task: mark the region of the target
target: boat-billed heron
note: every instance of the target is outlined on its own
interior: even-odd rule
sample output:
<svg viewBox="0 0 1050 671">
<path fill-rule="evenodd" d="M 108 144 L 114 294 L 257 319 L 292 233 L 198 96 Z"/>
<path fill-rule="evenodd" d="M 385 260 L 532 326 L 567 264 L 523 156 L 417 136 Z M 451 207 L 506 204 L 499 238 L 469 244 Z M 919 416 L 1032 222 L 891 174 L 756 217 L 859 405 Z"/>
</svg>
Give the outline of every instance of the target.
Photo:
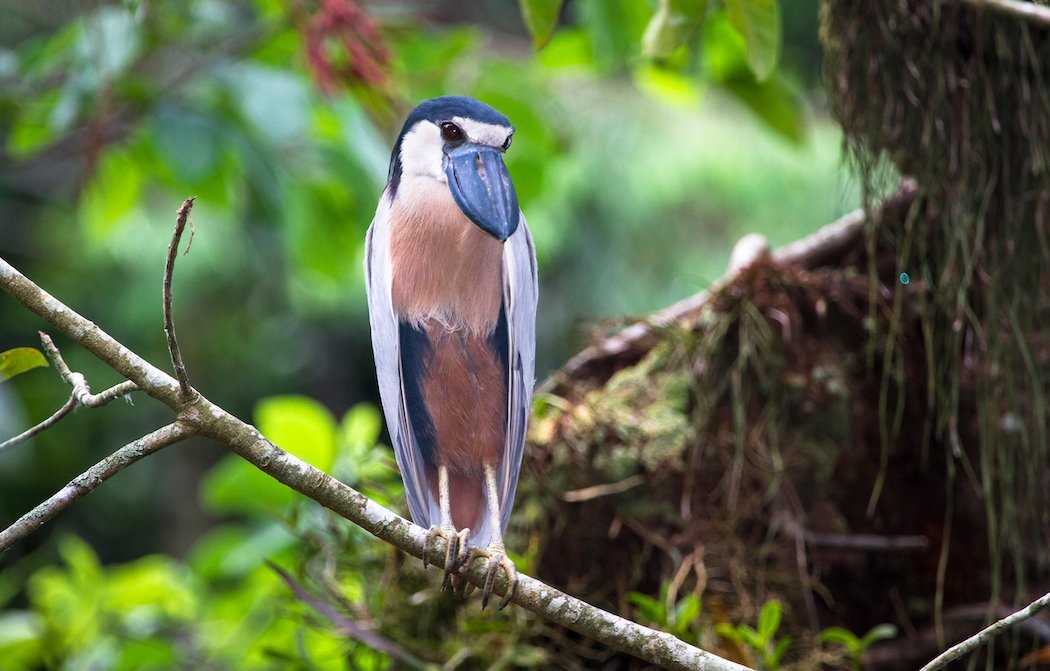
<svg viewBox="0 0 1050 671">
<path fill-rule="evenodd" d="M 487 604 L 497 570 L 505 570 L 509 587 L 501 607 L 509 601 L 517 582 L 515 567 L 506 556 L 503 539 L 513 503 L 521 463 L 534 380 L 535 318 L 538 290 L 534 248 L 502 155 L 510 148 L 514 129 L 506 117 L 489 106 L 470 98 L 446 96 L 424 101 L 408 116 L 392 152 L 388 180 L 367 236 L 365 261 L 372 340 L 383 409 L 414 522 L 429 529 L 424 561 L 439 536 L 446 541 L 444 588 L 463 564 L 484 559 L 487 573 L 481 603 Z"/>
</svg>

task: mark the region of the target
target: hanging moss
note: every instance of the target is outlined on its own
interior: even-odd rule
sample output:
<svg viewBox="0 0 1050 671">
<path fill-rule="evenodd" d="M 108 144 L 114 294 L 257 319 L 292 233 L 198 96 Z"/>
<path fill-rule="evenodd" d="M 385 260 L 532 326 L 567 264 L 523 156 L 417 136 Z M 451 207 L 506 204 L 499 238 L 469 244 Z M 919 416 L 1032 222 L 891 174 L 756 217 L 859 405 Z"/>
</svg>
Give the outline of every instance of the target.
<svg viewBox="0 0 1050 671">
<path fill-rule="evenodd" d="M 822 29 L 833 111 L 846 132 L 846 146 L 860 170 L 870 208 L 879 191 L 880 165 L 915 177 L 923 192 L 903 226 L 873 229 L 870 244 L 895 251 L 895 267 L 871 268 L 874 284 L 902 271 L 919 280 L 924 288 L 922 331 L 926 349 L 927 397 L 907 400 L 931 406 L 930 425 L 924 428 L 924 447 L 950 451 L 945 477 L 950 483 L 963 471 L 983 496 L 991 571 L 990 600 L 1023 598 L 1032 567 L 1044 580 L 1050 567 L 1050 512 L 1044 503 L 1050 487 L 1050 446 L 1046 408 L 1050 390 L 1050 32 L 1012 16 L 980 11 L 963 2 L 828 0 L 823 3 Z M 886 352 L 885 364 L 892 369 L 900 358 L 876 336 L 872 341 Z M 943 545 L 941 573 L 951 571 L 951 545 Z M 878 337 L 899 328 L 900 305 L 895 305 L 894 318 Z M 889 411 L 883 435 L 897 438 Z M 1012 594 L 1002 590 L 1005 579 L 1015 588 Z"/>
</svg>

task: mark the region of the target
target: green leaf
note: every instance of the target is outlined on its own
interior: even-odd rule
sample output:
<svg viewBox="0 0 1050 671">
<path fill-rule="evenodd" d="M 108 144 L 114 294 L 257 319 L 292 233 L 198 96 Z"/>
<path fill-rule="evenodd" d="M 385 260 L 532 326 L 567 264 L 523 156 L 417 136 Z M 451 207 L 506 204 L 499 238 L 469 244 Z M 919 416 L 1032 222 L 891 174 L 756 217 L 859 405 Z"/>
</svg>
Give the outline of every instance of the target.
<svg viewBox="0 0 1050 671">
<path fill-rule="evenodd" d="M 151 555 L 109 569 L 105 587 L 104 606 L 107 611 L 126 617 L 134 617 L 139 625 L 150 620 L 158 621 L 162 618 L 189 620 L 196 612 L 196 598 L 191 588 L 187 572 L 169 556 Z"/>
<path fill-rule="evenodd" d="M 650 18 L 648 3 L 635 0 L 581 0 L 574 4 L 582 26 L 589 39 L 595 64 L 599 70 L 606 72 L 615 72 L 624 71 L 634 64 L 640 54 L 641 39 Z"/>
<path fill-rule="evenodd" d="M 43 666 L 45 624 L 37 613 L 17 610 L 8 610 L 0 613 L 0 660 L 0 668 L 10 669 L 39 668 Z"/>
<path fill-rule="evenodd" d="M 125 149 L 111 149 L 106 151 L 87 187 L 81 195 L 79 209 L 81 224 L 90 238 L 96 241 L 102 240 L 118 228 L 125 216 L 138 204 L 142 188 L 142 172 L 135 158 Z"/>
<path fill-rule="evenodd" d="M 694 621 L 700 616 L 701 604 L 699 597 L 695 594 L 691 594 L 676 605 L 674 627 L 676 634 L 681 634 L 687 631 Z"/>
<path fill-rule="evenodd" d="M 767 127 L 794 144 L 801 144 L 805 141 L 807 133 L 806 106 L 803 97 L 780 73 L 775 73 L 765 81 L 759 81 L 746 63 L 746 46 L 742 37 L 732 26 L 724 13 L 718 11 L 705 23 L 703 39 L 703 62 L 705 78 L 720 86 L 752 111 Z"/>
<path fill-rule="evenodd" d="M 743 638 L 737 628 L 725 622 L 716 624 L 715 630 L 718 635 L 728 640 L 733 641 L 738 643 L 743 642 Z"/>
<path fill-rule="evenodd" d="M 39 350 L 29 347 L 20 347 L 11 349 L 0 353 L 0 383 L 35 368 L 48 366 L 48 362 Z"/>
<path fill-rule="evenodd" d="M 32 97 L 19 103 L 20 111 L 13 119 L 7 137 L 7 149 L 15 158 L 24 158 L 51 143 L 63 129 L 56 126 L 56 111 L 62 98 L 59 91 L 52 91 Z"/>
<path fill-rule="evenodd" d="M 872 628 L 859 642 L 860 652 L 866 651 L 872 645 L 877 642 L 894 638 L 899 634 L 896 625 L 885 623 Z"/>
<path fill-rule="evenodd" d="M 519 0 L 520 9 L 525 23 L 533 39 L 534 47 L 538 50 L 543 48 L 549 41 L 554 32 L 559 17 L 562 0 Z"/>
<path fill-rule="evenodd" d="M 759 81 L 765 80 L 775 69 L 779 54 L 781 35 L 779 8 L 779 0 L 726 0 L 725 4 L 730 22 L 743 36 L 747 45 L 747 61 L 751 69 Z"/>
<path fill-rule="evenodd" d="M 662 624 L 666 618 L 664 606 L 659 600 L 645 594 L 637 592 L 630 592 L 628 595 L 628 600 L 637 607 L 641 616 L 651 622 Z"/>
<path fill-rule="evenodd" d="M 322 405 L 311 399 L 299 396 L 283 396 L 264 399 L 256 406 L 255 423 L 265 436 L 286 451 L 326 472 L 331 468 L 336 453 L 336 424 L 330 413 Z M 201 495 L 205 507 L 214 512 L 221 513 L 278 514 L 296 499 L 294 492 L 239 457 L 230 456 L 218 463 L 206 476 L 201 486 Z"/>
<path fill-rule="evenodd" d="M 307 397 L 290 395 L 265 398 L 256 405 L 254 416 L 256 425 L 265 436 L 286 451 L 326 472 L 331 466 L 335 455 L 336 443 L 336 423 L 329 411 L 321 404 Z"/>
<path fill-rule="evenodd" d="M 707 6 L 707 0 L 660 0 L 659 6 L 647 26 L 642 41 L 644 55 L 650 58 L 659 59 L 669 58 L 678 48 L 689 41 L 703 23 Z"/>
<path fill-rule="evenodd" d="M 771 641 L 775 635 L 779 627 L 781 620 L 782 611 L 780 602 L 776 600 L 770 600 L 764 604 L 760 611 L 758 625 L 758 631 L 761 638 L 765 641 Z"/>
<path fill-rule="evenodd" d="M 794 144 L 801 145 L 806 141 L 807 135 L 805 104 L 802 98 L 780 76 L 774 76 L 764 82 L 758 82 L 751 80 L 730 80 L 721 85 L 740 102 L 750 109 L 770 130 Z"/>
<path fill-rule="evenodd" d="M 749 646 L 757 651 L 762 651 L 766 646 L 766 639 L 763 639 L 757 631 L 746 625 L 740 625 L 737 629 L 740 638 Z"/>
<path fill-rule="evenodd" d="M 847 629 L 840 627 L 831 627 L 822 631 L 819 639 L 823 642 L 842 645 L 851 651 L 859 649 L 860 641 L 857 636 Z"/>
<path fill-rule="evenodd" d="M 780 640 L 776 645 L 773 651 L 766 656 L 766 664 L 767 668 L 774 669 L 779 668 L 780 661 L 790 646 L 793 640 L 792 637 L 788 636 Z"/>
<path fill-rule="evenodd" d="M 370 403 L 357 403 L 344 415 L 340 428 L 340 432 L 345 445 L 360 450 L 360 448 L 369 448 L 375 445 L 382 429 L 382 419 L 376 407 Z"/>
</svg>

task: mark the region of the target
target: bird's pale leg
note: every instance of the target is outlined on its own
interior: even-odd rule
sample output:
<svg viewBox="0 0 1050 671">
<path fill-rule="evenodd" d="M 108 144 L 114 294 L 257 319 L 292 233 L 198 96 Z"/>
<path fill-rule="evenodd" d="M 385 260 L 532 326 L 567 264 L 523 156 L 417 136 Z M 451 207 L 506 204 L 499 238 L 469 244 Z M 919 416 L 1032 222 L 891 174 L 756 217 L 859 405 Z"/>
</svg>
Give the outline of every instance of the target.
<svg viewBox="0 0 1050 671">
<path fill-rule="evenodd" d="M 424 547 L 423 558 L 424 567 L 427 566 L 431 546 L 437 537 L 444 538 L 446 545 L 444 563 L 444 576 L 441 589 L 445 590 L 449 588 L 451 575 L 459 566 L 461 562 L 461 552 L 466 546 L 466 539 L 469 534 L 469 528 L 457 531 L 452 523 L 448 471 L 447 467 L 443 464 L 438 466 L 439 501 L 441 518 L 440 526 L 432 526 L 428 532 Z"/>
<path fill-rule="evenodd" d="M 482 592 L 482 609 L 486 607 L 492 592 L 496 573 L 502 567 L 507 577 L 507 590 L 498 608 L 500 611 L 508 604 L 516 589 L 517 583 L 517 571 L 512 561 L 507 557 L 502 537 L 501 524 L 501 512 L 499 506 L 495 469 L 488 463 L 484 467 L 487 505 L 489 521 L 495 531 L 495 538 L 487 548 L 476 550 L 471 558 L 482 557 L 487 559 L 485 571 L 486 576 Z"/>
</svg>

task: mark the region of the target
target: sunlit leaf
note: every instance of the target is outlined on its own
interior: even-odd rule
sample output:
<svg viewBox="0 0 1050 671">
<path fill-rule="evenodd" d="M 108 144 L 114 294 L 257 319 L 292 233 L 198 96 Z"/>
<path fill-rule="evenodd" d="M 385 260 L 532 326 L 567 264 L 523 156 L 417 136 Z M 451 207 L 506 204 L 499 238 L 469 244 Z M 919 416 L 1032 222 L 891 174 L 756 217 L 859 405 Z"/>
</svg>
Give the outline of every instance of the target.
<svg viewBox="0 0 1050 671">
<path fill-rule="evenodd" d="M 0 668 L 20 669 L 39 668 L 42 664 L 42 655 L 44 651 L 44 623 L 37 613 L 15 610 L 8 610 L 0 614 L 0 664 Z"/>
<path fill-rule="evenodd" d="M 782 610 L 780 602 L 776 600 L 770 600 L 763 605 L 760 611 L 758 625 L 758 632 L 762 639 L 768 641 L 772 640 L 780 625 Z"/>
<path fill-rule="evenodd" d="M 806 111 L 804 102 L 798 92 L 779 77 L 775 76 L 763 82 L 744 79 L 735 79 L 725 82 L 721 85 L 738 100 L 745 105 L 771 129 L 779 135 L 795 144 L 802 144 L 807 138 Z"/>
<path fill-rule="evenodd" d="M 19 158 L 28 156 L 51 143 L 62 130 L 52 120 L 60 99 L 60 91 L 53 91 L 42 95 L 30 98 L 22 103 L 21 110 L 13 120 L 7 136 L 7 150 L 14 156 Z"/>
<path fill-rule="evenodd" d="M 741 642 L 742 638 L 736 627 L 728 623 L 722 622 L 723 623 L 716 623 L 715 630 L 718 635 L 728 640 L 736 642 Z"/>
<path fill-rule="evenodd" d="M 698 104 L 700 97 L 700 90 L 694 78 L 685 75 L 675 70 L 651 65 L 646 65 L 635 70 L 634 77 L 636 86 L 660 101 L 679 106 L 691 108 Z"/>
<path fill-rule="evenodd" d="M 135 616 L 142 626 L 144 618 L 189 619 L 195 614 L 196 600 L 189 583 L 189 576 L 173 559 L 159 555 L 152 555 L 108 569 L 104 605 L 107 611 L 126 616 Z"/>
<path fill-rule="evenodd" d="M 563 0 L 519 0 L 520 9 L 525 23 L 533 39 L 535 49 L 542 49 L 549 41 L 556 26 Z"/>
<path fill-rule="evenodd" d="M 747 45 L 747 62 L 759 81 L 766 79 L 775 69 L 779 55 L 781 36 L 781 29 L 779 9 L 779 0 L 725 0 L 729 20 L 738 31 L 743 35 Z"/>
<path fill-rule="evenodd" d="M 699 597 L 695 594 L 690 594 L 686 598 L 681 600 L 676 606 L 673 627 L 675 634 L 682 638 L 688 632 L 692 624 L 696 621 L 700 614 L 701 608 L 701 602 Z"/>
<path fill-rule="evenodd" d="M 128 149 L 122 148 L 109 150 L 105 152 L 88 185 L 81 195 L 79 211 L 81 224 L 89 238 L 98 241 L 103 240 L 121 224 L 124 217 L 138 204 L 142 189 L 142 172 Z"/>
<path fill-rule="evenodd" d="M 766 640 L 754 629 L 746 625 L 737 626 L 737 631 L 740 637 L 747 645 L 756 650 L 762 650 L 765 646 Z"/>
<path fill-rule="evenodd" d="M 821 642 L 844 645 L 849 650 L 859 649 L 860 639 L 850 631 L 842 627 L 830 627 L 821 631 L 820 638 Z"/>
<path fill-rule="evenodd" d="M 0 383 L 35 368 L 48 366 L 47 360 L 39 350 L 29 347 L 20 347 L 0 352 Z"/>
<path fill-rule="evenodd" d="M 665 59 L 694 36 L 702 23 L 706 12 L 707 0 L 661 0 L 643 35 L 643 52 L 648 58 Z"/>
<path fill-rule="evenodd" d="M 264 435 L 284 450 L 323 470 L 329 469 L 335 456 L 336 438 L 336 424 L 330 412 L 318 402 L 303 396 L 277 396 L 263 399 L 257 403 L 254 415 L 256 425 Z"/>
<path fill-rule="evenodd" d="M 803 97 L 778 71 L 764 81 L 759 81 L 747 65 L 745 40 L 730 24 L 725 14 L 720 12 L 712 16 L 704 25 L 703 56 L 704 73 L 707 79 L 720 86 L 752 111 L 769 128 L 782 137 L 796 144 L 804 143 L 807 133 L 806 107 Z"/>
<path fill-rule="evenodd" d="M 348 411 L 341 422 L 340 431 L 343 440 L 346 445 L 352 446 L 371 447 L 378 441 L 382 426 L 382 419 L 376 406 L 370 403 L 358 403 Z"/>
<path fill-rule="evenodd" d="M 779 668 L 780 661 L 789 648 L 793 640 L 791 636 L 787 636 L 778 641 L 774 649 L 767 657 L 767 667 L 773 669 Z"/>
<path fill-rule="evenodd" d="M 287 452 L 327 472 L 331 467 L 336 453 L 336 424 L 330 413 L 321 405 L 309 398 L 298 396 L 281 396 L 263 399 L 256 405 L 255 424 L 265 436 Z M 275 514 L 280 512 L 296 499 L 294 492 L 239 457 L 231 455 L 212 468 L 201 484 L 201 494 L 205 506 L 216 512 L 230 512 Z"/>
<path fill-rule="evenodd" d="M 629 592 L 628 597 L 629 601 L 638 608 L 639 613 L 646 619 L 651 622 L 662 624 L 666 618 L 664 605 L 658 600 L 648 595 L 637 592 Z"/>
</svg>

